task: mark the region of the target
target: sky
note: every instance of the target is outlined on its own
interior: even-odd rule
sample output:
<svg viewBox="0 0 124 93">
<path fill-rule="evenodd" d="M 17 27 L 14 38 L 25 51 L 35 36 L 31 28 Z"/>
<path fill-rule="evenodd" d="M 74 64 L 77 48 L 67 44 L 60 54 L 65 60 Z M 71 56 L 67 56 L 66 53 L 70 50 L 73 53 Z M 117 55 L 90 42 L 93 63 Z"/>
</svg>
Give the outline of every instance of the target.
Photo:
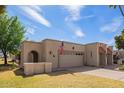
<svg viewBox="0 0 124 93">
<path fill-rule="evenodd" d="M 119 35 L 124 27 L 124 19 L 121 14 L 118 8 L 116 9 L 112 9 L 108 7 L 110 6 L 104 5 L 106 6 L 101 5 L 83 6 L 85 5 L 79 6 L 65 6 L 55 5 L 43 6 L 45 5 L 39 6 L 35 5 L 31 6 L 13 6 L 9 5 L 11 6 L 7 6 L 7 11 L 10 16 L 18 16 L 18 17 L 20 21 L 25 27 L 26 32 L 25 34 L 25 38 L 28 40 L 37 41 L 41 41 L 44 39 L 52 39 L 66 41 L 82 44 L 90 43 L 95 42 L 99 42 L 106 43 L 106 44 L 114 46 L 115 45 L 114 40 L 114 36 Z"/>
</svg>

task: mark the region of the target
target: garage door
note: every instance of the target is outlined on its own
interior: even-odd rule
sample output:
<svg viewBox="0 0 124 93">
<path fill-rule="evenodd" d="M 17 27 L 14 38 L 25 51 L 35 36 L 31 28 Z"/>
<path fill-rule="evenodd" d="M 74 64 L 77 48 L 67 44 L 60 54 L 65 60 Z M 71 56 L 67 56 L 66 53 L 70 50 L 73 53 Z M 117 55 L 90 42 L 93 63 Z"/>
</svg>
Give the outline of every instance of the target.
<svg viewBox="0 0 124 93">
<path fill-rule="evenodd" d="M 76 67 L 84 65 L 83 64 L 84 56 L 83 52 L 75 51 L 66 51 L 66 53 L 65 51 L 63 55 L 59 55 L 59 66 L 62 67 Z"/>
</svg>

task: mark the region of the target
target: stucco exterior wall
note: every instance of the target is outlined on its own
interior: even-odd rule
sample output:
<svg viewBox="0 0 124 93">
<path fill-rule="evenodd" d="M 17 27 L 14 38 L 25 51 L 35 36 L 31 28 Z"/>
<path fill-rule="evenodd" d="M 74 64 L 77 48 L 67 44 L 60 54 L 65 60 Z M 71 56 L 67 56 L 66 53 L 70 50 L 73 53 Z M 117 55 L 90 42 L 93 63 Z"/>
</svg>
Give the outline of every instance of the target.
<svg viewBox="0 0 124 93">
<path fill-rule="evenodd" d="M 113 51 L 111 54 L 107 55 L 107 65 L 112 65 L 113 63 Z M 111 49 L 112 52 L 113 50 L 113 46 L 109 46 L 107 47 Z"/>
<path fill-rule="evenodd" d="M 47 61 L 50 62 L 48 61 L 52 62 L 53 68 L 55 68 L 59 67 L 59 57 L 58 50 L 60 45 L 61 47 L 61 43 L 63 42 L 55 40 L 48 40 L 50 39 L 46 40 L 43 41 L 45 45 L 44 44 L 45 48 L 44 51 L 45 49 L 46 63 Z M 64 47 L 63 45 L 64 50 L 72 51 L 76 51 L 74 50 L 79 51 L 84 51 L 84 46 L 79 44 L 72 43 L 64 42 Z M 74 48 L 75 49 L 72 48 L 73 46 Z M 50 53 L 51 51 L 51 55 Z"/>
<path fill-rule="evenodd" d="M 46 43 L 44 42 L 42 42 L 41 49 L 42 49 L 41 53 L 42 57 L 42 61 L 44 61 L 45 63 L 46 59 L 46 52 L 47 54 L 46 49 Z"/>
<path fill-rule="evenodd" d="M 99 44 L 102 45 L 101 43 L 97 43 L 85 44 L 87 45 L 72 43 L 63 41 L 54 40 L 48 39 L 46 39 L 41 42 L 24 41 L 21 46 L 21 64 L 20 66 L 22 67 L 24 62 L 25 63 L 30 62 L 29 57 L 28 57 L 30 52 L 32 51 L 36 51 L 38 54 L 38 62 L 50 62 L 52 63 L 52 67 L 53 69 L 55 68 L 72 66 L 80 66 L 84 65 L 95 66 L 99 66 L 100 64 L 100 60 L 99 56 L 100 58 L 99 49 Z M 72 54 L 64 54 L 60 55 L 58 52 L 58 50 L 62 44 L 62 41 L 63 43 L 64 44 L 63 46 L 64 52 L 68 52 Z M 106 46 L 105 49 L 107 49 Z M 107 58 L 106 61 L 107 63 Z M 59 57 L 61 56 L 61 58 Z M 60 62 L 61 60 L 61 64 Z"/>
<path fill-rule="evenodd" d="M 27 75 L 31 75 L 43 73 L 48 73 L 52 72 L 52 66 L 51 62 L 41 62 L 37 63 L 24 63 L 24 74 Z"/>
<path fill-rule="evenodd" d="M 22 51 L 21 56 L 21 61 L 25 63 L 28 62 L 29 62 L 29 53 L 32 51 L 36 51 L 38 54 L 38 61 L 41 62 L 42 60 L 42 53 L 41 55 L 42 52 L 41 43 L 28 41 L 24 41 L 22 44 L 22 49 L 21 47 Z M 20 64 L 23 65 L 23 64 L 24 63 Z"/>
<path fill-rule="evenodd" d="M 85 62 L 86 60 L 85 65 L 95 66 L 99 66 L 99 61 L 98 50 L 97 43 L 93 43 L 95 44 L 89 44 L 85 45 L 85 53 L 86 57 L 85 55 L 86 59 Z"/>
<path fill-rule="evenodd" d="M 57 68 L 58 66 L 58 47 L 60 44 L 60 42 L 47 40 L 42 41 L 44 42 L 44 48 L 45 46 L 44 52 L 45 54 L 44 55 L 46 60 L 44 61 L 48 62 L 52 62 L 52 64 L 53 68 Z M 50 54 L 50 52 L 51 52 L 51 53 Z"/>
</svg>

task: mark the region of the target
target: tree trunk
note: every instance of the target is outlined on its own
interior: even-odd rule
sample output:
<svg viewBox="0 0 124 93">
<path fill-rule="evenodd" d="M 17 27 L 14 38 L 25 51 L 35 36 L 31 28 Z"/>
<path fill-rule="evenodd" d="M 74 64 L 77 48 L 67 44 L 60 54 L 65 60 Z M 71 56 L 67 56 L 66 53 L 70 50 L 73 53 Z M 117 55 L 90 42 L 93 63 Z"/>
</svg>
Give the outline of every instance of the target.
<svg viewBox="0 0 124 93">
<path fill-rule="evenodd" d="M 4 55 L 4 65 L 7 65 L 7 56 L 5 52 Z"/>
</svg>

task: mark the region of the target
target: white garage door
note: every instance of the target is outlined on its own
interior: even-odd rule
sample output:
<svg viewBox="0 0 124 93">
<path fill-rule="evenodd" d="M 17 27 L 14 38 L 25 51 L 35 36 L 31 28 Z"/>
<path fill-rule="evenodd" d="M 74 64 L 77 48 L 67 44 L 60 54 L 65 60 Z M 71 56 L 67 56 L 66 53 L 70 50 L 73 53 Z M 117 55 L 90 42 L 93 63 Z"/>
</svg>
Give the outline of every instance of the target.
<svg viewBox="0 0 124 93">
<path fill-rule="evenodd" d="M 64 55 L 59 55 L 59 66 L 62 67 L 76 67 L 84 65 L 83 64 L 84 57 L 83 53 L 79 53 L 75 52 L 72 53 L 72 52 L 68 53 L 64 53 Z"/>
</svg>

